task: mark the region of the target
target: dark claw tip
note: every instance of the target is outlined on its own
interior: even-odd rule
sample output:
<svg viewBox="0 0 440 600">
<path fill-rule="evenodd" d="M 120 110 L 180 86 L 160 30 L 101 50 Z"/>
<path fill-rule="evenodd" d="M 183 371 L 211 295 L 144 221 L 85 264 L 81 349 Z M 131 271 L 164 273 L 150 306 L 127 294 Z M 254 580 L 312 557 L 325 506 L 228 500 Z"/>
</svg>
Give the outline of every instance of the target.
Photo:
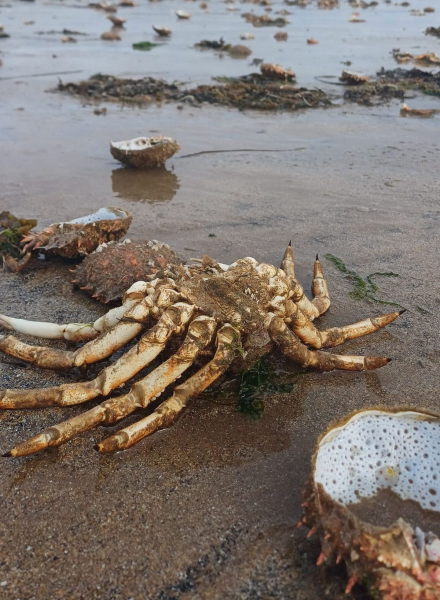
<svg viewBox="0 0 440 600">
<path fill-rule="evenodd" d="M 292 243 L 291 245 L 291 240 L 290 240 L 288 246 L 291 247 Z"/>
<path fill-rule="evenodd" d="M 317 252 L 316 256 L 316 260 L 319 261 L 319 256 Z"/>
<path fill-rule="evenodd" d="M 400 315 L 404 313 L 407 312 L 407 309 L 403 308 L 405 309 L 401 309 L 399 312 L 399 316 Z"/>
<path fill-rule="evenodd" d="M 392 361 L 394 359 L 390 358 L 388 358 L 386 359 L 388 363 Z"/>
<path fill-rule="evenodd" d="M 96 443 L 93 447 L 93 449 L 99 452 L 99 445 L 97 444 Z"/>
<path fill-rule="evenodd" d="M 7 452 L 3 454 L 2 453 L 2 457 L 11 457 L 12 455 L 10 451 Z"/>
</svg>

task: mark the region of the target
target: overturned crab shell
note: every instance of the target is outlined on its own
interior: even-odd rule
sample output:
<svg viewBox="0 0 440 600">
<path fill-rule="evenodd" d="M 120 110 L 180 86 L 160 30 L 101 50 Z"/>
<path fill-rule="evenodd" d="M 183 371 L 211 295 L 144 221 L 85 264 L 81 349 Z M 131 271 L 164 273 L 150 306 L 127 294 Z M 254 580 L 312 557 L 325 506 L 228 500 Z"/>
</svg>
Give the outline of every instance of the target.
<svg viewBox="0 0 440 600">
<path fill-rule="evenodd" d="M 356 582 L 370 582 L 371 588 L 378 591 L 382 600 L 438 600 L 440 596 L 440 541 L 436 534 L 425 530 L 430 527 L 440 530 L 440 417 L 431 413 L 412 410 L 371 409 L 358 412 L 332 427 L 319 440 L 312 464 L 312 478 L 305 491 L 305 515 L 301 521 L 321 537 L 322 552 L 318 560 L 319 565 L 331 557 L 345 560 L 350 577 L 347 587 L 348 592 Z M 391 515 L 389 524 L 386 515 Z"/>
<path fill-rule="evenodd" d="M 121 242 L 111 242 L 100 246 L 91 254 L 84 259 L 77 267 L 74 273 L 74 284 L 104 303 L 114 302 L 121 299 L 128 288 L 137 281 L 144 281 L 172 269 L 181 262 L 174 251 L 166 244 L 155 240 L 135 242 L 125 240 Z"/>
<path fill-rule="evenodd" d="M 279 65 L 271 63 L 262 63 L 260 66 L 260 70 L 263 77 L 271 79 L 278 79 L 282 80 L 289 79 L 295 79 L 296 76 L 294 72 L 288 69 L 285 69 Z"/>
<path fill-rule="evenodd" d="M 180 148 L 179 144 L 171 138 L 159 136 L 154 138 L 141 137 L 130 140 L 110 143 L 110 149 L 112 156 L 125 165 L 137 168 L 150 168 L 159 166 L 165 163 L 166 160 L 174 155 Z"/>
<path fill-rule="evenodd" d="M 163 37 L 167 37 L 171 35 L 172 31 L 172 30 L 167 28 L 155 25 L 152 26 L 152 27 L 155 32 L 160 36 Z"/>
<path fill-rule="evenodd" d="M 132 216 L 127 212 L 117 207 L 104 207 L 92 214 L 66 222 L 53 224 L 39 232 L 30 232 L 21 242 L 24 253 L 34 249 L 44 250 L 46 254 L 53 254 L 68 258 L 74 258 L 87 255 L 97 248 L 102 243 L 114 240 L 118 240 L 125 235 L 132 221 Z"/>
<path fill-rule="evenodd" d="M 180 19 L 190 19 L 191 15 L 191 14 L 185 11 L 181 10 L 176 10 L 175 12 L 176 16 Z"/>
</svg>

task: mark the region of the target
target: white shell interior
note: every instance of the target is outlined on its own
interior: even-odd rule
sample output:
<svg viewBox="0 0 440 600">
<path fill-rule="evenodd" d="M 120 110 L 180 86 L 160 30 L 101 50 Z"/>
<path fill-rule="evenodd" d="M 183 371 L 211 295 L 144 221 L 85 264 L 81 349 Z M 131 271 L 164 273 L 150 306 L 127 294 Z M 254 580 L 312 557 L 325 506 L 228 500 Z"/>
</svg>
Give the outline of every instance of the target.
<svg viewBox="0 0 440 600">
<path fill-rule="evenodd" d="M 91 223 L 97 221 L 123 219 L 128 217 L 127 213 L 121 209 L 114 207 L 103 207 L 91 215 L 87 215 L 67 222 L 69 224 L 86 224 Z M 64 225 L 61 222 L 60 225 Z"/>
<path fill-rule="evenodd" d="M 323 485 L 325 491 L 341 504 L 350 504 L 359 502 L 363 498 L 373 497 L 380 489 L 389 488 L 405 500 L 409 499 L 418 502 L 423 508 L 440 512 L 440 419 L 420 413 L 412 412 L 389 413 L 381 411 L 364 411 L 354 416 L 344 425 L 331 430 L 320 443 L 315 466 L 315 481 Z"/>
<path fill-rule="evenodd" d="M 140 137 L 129 140 L 118 142 L 111 142 L 111 146 L 125 152 L 141 151 L 152 147 L 161 141 L 167 141 L 167 138 L 152 138 Z"/>
</svg>

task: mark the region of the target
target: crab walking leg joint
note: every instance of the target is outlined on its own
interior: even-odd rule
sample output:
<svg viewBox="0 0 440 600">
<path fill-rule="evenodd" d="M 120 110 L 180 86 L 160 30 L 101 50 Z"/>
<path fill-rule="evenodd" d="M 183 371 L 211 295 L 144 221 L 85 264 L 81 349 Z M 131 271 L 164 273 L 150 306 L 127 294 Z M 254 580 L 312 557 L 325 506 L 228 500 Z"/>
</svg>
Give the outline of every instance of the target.
<svg viewBox="0 0 440 600">
<path fill-rule="evenodd" d="M 129 448 L 145 437 L 153 433 L 159 428 L 173 425 L 187 405 L 190 399 L 198 395 L 202 392 L 221 375 L 226 371 L 237 352 L 237 339 L 239 339 L 239 332 L 227 323 L 217 333 L 217 350 L 214 358 L 194 375 L 182 384 L 175 388 L 172 396 L 165 401 L 149 416 L 123 429 L 114 435 L 97 444 L 97 449 L 101 452 L 110 452 Z"/>
<path fill-rule="evenodd" d="M 330 348 L 344 343 L 346 340 L 355 338 L 372 333 L 394 321 L 404 310 L 389 313 L 373 318 L 368 318 L 362 321 L 352 324 L 340 327 L 336 327 L 321 331 L 317 329 L 308 316 L 300 310 L 296 304 L 287 300 L 286 307 L 286 312 L 290 326 L 293 331 L 301 341 L 314 348 Z"/>
<path fill-rule="evenodd" d="M 54 405 L 65 406 L 79 404 L 101 395 L 107 396 L 111 391 L 127 381 L 148 364 L 163 350 L 167 342 L 173 333 L 180 333 L 193 314 L 194 306 L 183 303 L 177 303 L 165 311 L 155 326 L 150 329 L 142 336 L 137 345 L 132 348 L 110 366 L 105 368 L 94 380 L 62 385 L 57 387 L 41 388 L 26 390 L 0 390 L 0 408 L 26 408 L 50 406 Z"/>
<path fill-rule="evenodd" d="M 291 241 L 287 247 L 282 260 L 281 267 L 284 272 L 289 280 L 291 281 L 295 280 L 294 260 L 293 251 L 291 245 Z"/>
<path fill-rule="evenodd" d="M 378 368 L 386 365 L 391 360 L 384 357 L 368 357 L 337 355 L 324 352 L 309 350 L 289 328 L 281 318 L 274 316 L 269 325 L 269 333 L 274 342 L 278 345 L 286 356 L 303 367 L 314 367 L 318 369 L 327 371 L 336 369 L 349 370 L 368 370 Z"/>
<path fill-rule="evenodd" d="M 316 259 L 314 265 L 314 269 L 312 285 L 313 297 L 312 304 L 316 307 L 320 315 L 324 314 L 329 308 L 331 304 L 326 281 L 324 277 L 318 255 L 316 255 Z"/>
<path fill-rule="evenodd" d="M 6 454 L 6 456 L 23 456 L 34 453 L 49 447 L 58 446 L 78 435 L 100 424 L 112 425 L 138 408 L 144 408 L 178 378 L 192 365 L 199 352 L 209 344 L 215 331 L 216 322 L 212 317 L 201 316 L 194 319 L 190 324 L 184 341 L 177 352 L 148 375 L 134 384 L 128 394 L 110 399 L 82 414 L 67 420 L 55 426 L 50 427 L 36 436 L 18 445 Z"/>
</svg>

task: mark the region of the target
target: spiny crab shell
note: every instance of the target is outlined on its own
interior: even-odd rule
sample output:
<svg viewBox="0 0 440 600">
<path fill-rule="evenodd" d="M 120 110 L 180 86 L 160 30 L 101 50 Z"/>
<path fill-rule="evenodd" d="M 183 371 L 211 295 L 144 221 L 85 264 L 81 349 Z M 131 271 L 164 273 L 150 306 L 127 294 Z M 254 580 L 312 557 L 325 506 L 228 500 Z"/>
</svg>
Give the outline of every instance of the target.
<svg viewBox="0 0 440 600">
<path fill-rule="evenodd" d="M 174 266 L 180 264 L 180 259 L 168 245 L 156 240 L 134 242 L 127 239 L 121 242 L 111 242 L 100 245 L 93 253 L 88 256 L 76 267 L 74 283 L 100 301 L 105 303 L 114 302 L 121 299 L 126 291 L 134 282 L 147 280 L 152 276 L 158 276 L 166 269 L 170 270 Z"/>
<path fill-rule="evenodd" d="M 398 408 L 364 410 L 348 416 L 341 422 L 334 424 L 320 437 L 312 462 L 312 478 L 306 485 L 304 496 L 305 514 L 299 524 L 306 524 L 311 530 L 308 535 L 319 533 L 322 551 L 318 559 L 320 565 L 332 556 L 337 562 L 344 558 L 350 578 L 347 585 L 347 593 L 357 581 L 365 583 L 385 600 L 440 600 L 440 539 L 432 532 L 424 533 L 416 522 L 421 513 L 440 518 L 440 464 L 440 416 L 431 413 Z M 390 525 L 378 526 L 356 516 L 362 502 L 369 501 L 379 493 L 387 493 L 405 503 L 405 508 L 410 510 L 411 524 L 400 518 Z M 400 516 L 392 509 L 393 518 Z M 387 507 L 381 504 L 384 513 Z"/>
<path fill-rule="evenodd" d="M 67 258 L 75 258 L 87 255 L 97 248 L 100 244 L 114 240 L 118 240 L 126 234 L 133 218 L 128 212 L 116 207 L 103 207 L 93 214 L 78 218 L 71 221 L 53 224 L 39 232 L 30 232 L 21 242 L 23 253 L 36 249 L 44 250 L 46 254 L 58 255 Z"/>
<path fill-rule="evenodd" d="M 131 140 L 110 143 L 110 151 L 113 157 L 125 165 L 141 169 L 157 167 L 164 164 L 166 160 L 172 157 L 180 148 L 179 144 L 171 138 L 159 136 L 150 138 L 144 137 L 135 138 Z"/>
</svg>

